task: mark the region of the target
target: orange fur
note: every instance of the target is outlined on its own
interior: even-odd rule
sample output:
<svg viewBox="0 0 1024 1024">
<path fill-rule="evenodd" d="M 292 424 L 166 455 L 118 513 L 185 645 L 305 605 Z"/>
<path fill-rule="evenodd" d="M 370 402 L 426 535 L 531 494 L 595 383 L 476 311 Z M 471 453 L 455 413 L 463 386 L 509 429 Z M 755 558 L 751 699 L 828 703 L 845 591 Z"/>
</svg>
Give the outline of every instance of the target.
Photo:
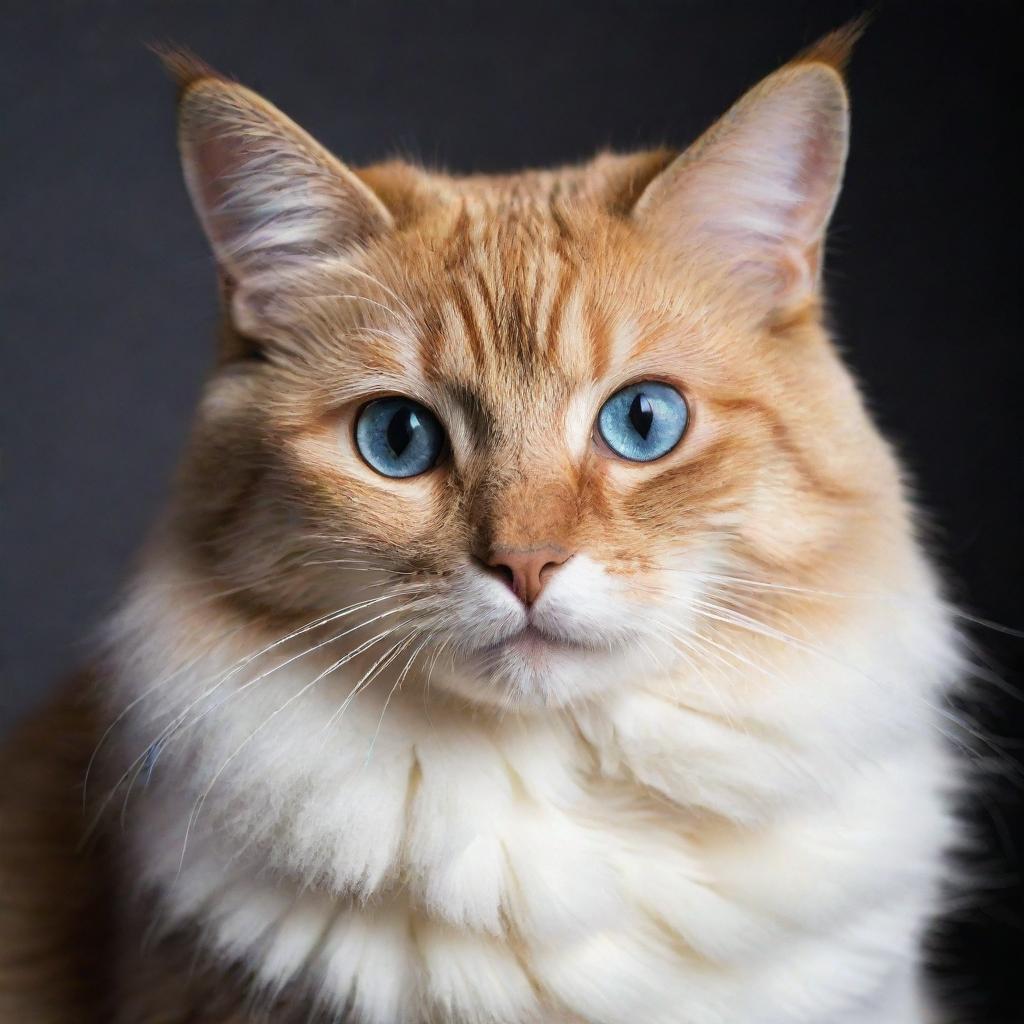
<svg viewBox="0 0 1024 1024">
<path fill-rule="evenodd" d="M 493 177 L 459 177 L 396 162 L 350 171 L 268 104 L 186 54 L 166 53 L 163 60 L 181 89 L 182 144 L 194 194 L 220 262 L 226 310 L 222 356 L 206 390 L 168 515 L 155 546 L 170 551 L 204 597 L 193 612 L 197 648 L 226 621 L 241 618 L 253 629 L 299 623 L 338 605 L 339 570 L 329 560 L 360 555 L 429 585 L 472 556 L 486 563 L 496 550 L 544 546 L 590 553 L 614 576 L 643 591 L 652 566 L 682 549 L 723 544 L 733 558 L 793 590 L 764 593 L 760 612 L 768 626 L 798 618 L 809 628 L 836 615 L 836 606 L 804 597 L 800 588 L 860 589 L 865 564 L 899 579 L 909 521 L 897 470 L 829 340 L 817 280 L 819 237 L 785 255 L 813 285 L 791 303 L 788 290 L 750 285 L 695 235 L 677 241 L 650 223 L 686 206 L 691 175 L 746 113 L 740 106 L 679 162 L 671 151 L 602 156 L 578 166 Z M 246 979 L 186 970 L 198 940 L 190 933 L 172 935 L 151 956 L 140 943 L 145 923 L 104 903 L 105 865 L 78 853 L 78 784 L 99 729 L 59 704 L 5 753 L 0 875 L 8 891 L 0 945 L 0 1019 L 46 1022 L 101 1020 L 105 934 L 120 923 L 119 1016 L 125 1023 L 248 1020 Z M 368 400 L 388 393 L 410 395 L 433 409 L 453 439 L 445 457 L 422 477 L 399 481 L 379 476 L 360 459 L 352 441 L 355 415 Z M 316 224 L 330 235 L 310 258 L 287 193 L 271 180 L 257 200 L 285 212 L 295 236 L 266 251 L 232 240 L 234 209 L 221 193 L 236 136 L 259 173 L 286 147 L 291 174 L 309 176 L 303 197 L 323 202 Z M 597 408 L 625 383 L 654 379 L 672 383 L 687 398 L 692 424 L 679 447 L 654 464 L 630 464 L 614 458 L 591 428 Z M 835 32 L 759 87 L 761 98 L 805 80 L 843 102 L 835 81 L 862 26 Z M 306 1005 L 289 991 L 272 1019 L 289 1020 Z M 842 161 L 825 137 L 807 165 Z M 718 635 L 749 640 L 724 623 Z"/>
</svg>

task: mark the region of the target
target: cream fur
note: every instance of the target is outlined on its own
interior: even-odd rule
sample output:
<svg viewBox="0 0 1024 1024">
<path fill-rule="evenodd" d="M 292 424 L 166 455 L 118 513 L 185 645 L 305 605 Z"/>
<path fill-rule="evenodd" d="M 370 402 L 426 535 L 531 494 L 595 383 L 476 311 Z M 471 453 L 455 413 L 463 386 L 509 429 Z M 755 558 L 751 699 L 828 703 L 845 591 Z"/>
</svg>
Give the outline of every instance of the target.
<svg viewBox="0 0 1024 1024">
<path fill-rule="evenodd" d="M 917 567 L 897 601 L 854 600 L 828 657 L 776 644 L 769 670 L 787 685 L 763 687 L 739 666 L 694 674 L 678 663 L 662 674 L 641 661 L 620 667 L 631 683 L 560 712 L 502 716 L 438 697 L 444 674 L 436 675 L 428 707 L 419 673 L 388 698 L 388 686 L 369 687 L 324 729 L 358 675 L 349 666 L 288 704 L 331 660 L 312 653 L 246 690 L 245 683 L 287 659 L 280 649 L 252 662 L 197 706 L 214 708 L 163 750 L 132 797 L 130 820 L 137 875 L 157 889 L 167 922 L 199 920 L 214 950 L 245 963 L 269 990 L 302 975 L 330 1008 L 354 1007 L 355 1019 L 370 1024 L 423 1021 L 780 1024 L 869 1021 L 879 1024 L 917 1024 L 924 1018 L 913 996 L 921 928 L 935 900 L 941 850 L 951 834 L 943 796 L 948 770 L 931 705 L 957 667 L 950 630 L 925 571 Z M 157 722 L 198 698 L 245 653 L 237 638 L 211 644 L 201 660 L 167 676 L 193 625 L 182 614 L 194 584 L 160 557 L 148 569 L 119 622 L 124 700 L 138 696 L 133 679 L 163 679 L 129 729 L 131 754 L 145 750 Z M 601 602 L 592 577 L 561 600 L 593 607 Z M 206 793 L 201 811 L 189 827 L 197 797 Z"/>
</svg>

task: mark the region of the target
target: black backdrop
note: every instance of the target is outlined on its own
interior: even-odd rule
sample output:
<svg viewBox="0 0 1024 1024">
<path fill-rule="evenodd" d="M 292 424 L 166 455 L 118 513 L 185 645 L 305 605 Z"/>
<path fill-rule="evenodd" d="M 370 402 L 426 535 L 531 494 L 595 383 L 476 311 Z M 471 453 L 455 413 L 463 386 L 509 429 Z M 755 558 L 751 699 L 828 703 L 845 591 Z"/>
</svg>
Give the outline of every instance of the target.
<svg viewBox="0 0 1024 1024">
<path fill-rule="evenodd" d="M 173 137 L 172 90 L 143 44 L 166 39 L 187 44 L 215 65 L 262 91 L 352 163 L 397 153 L 462 170 L 486 170 L 577 159 L 600 147 L 688 141 L 757 78 L 864 6 L 836 0 L 643 2 L 234 2 L 7 2 L 2 5 L 0 69 L 4 100 L 0 171 L 3 463 L 3 725 L 26 712 L 64 671 L 87 657 L 89 630 L 107 606 L 162 495 L 212 350 L 214 273 L 179 180 Z M 854 142 L 845 191 L 832 228 L 828 280 L 841 340 L 885 427 L 912 470 L 957 598 L 979 616 L 1023 627 L 1021 518 L 1024 496 L 1019 171 L 1011 158 L 1020 100 L 1021 7 L 1013 0 L 884 4 L 851 67 Z M 971 708 L 982 720 L 977 752 L 997 769 L 971 802 L 983 836 L 980 883 L 937 950 L 946 975 L 976 1007 L 963 1020 L 1024 1022 L 1024 891 L 1016 874 L 1024 836 L 1020 770 L 1011 767 L 1024 733 L 1024 703 L 988 684 Z M 983 629 L 974 634 L 1009 687 L 1021 684 L 1024 640 Z"/>
</svg>

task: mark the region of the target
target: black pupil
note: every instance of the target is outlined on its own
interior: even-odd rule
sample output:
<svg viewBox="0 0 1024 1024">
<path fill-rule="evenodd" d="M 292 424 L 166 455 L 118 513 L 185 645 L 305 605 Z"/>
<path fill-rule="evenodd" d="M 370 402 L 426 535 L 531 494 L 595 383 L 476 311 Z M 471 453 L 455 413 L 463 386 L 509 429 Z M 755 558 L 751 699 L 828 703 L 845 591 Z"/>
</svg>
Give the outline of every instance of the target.
<svg viewBox="0 0 1024 1024">
<path fill-rule="evenodd" d="M 638 393 L 630 405 L 629 418 L 634 429 L 643 439 L 647 439 L 654 417 L 653 405 L 644 393 Z"/>
<path fill-rule="evenodd" d="M 395 412 L 388 425 L 387 432 L 388 443 L 396 457 L 401 456 L 412 438 L 413 433 L 420 423 L 415 410 L 405 407 Z"/>
</svg>

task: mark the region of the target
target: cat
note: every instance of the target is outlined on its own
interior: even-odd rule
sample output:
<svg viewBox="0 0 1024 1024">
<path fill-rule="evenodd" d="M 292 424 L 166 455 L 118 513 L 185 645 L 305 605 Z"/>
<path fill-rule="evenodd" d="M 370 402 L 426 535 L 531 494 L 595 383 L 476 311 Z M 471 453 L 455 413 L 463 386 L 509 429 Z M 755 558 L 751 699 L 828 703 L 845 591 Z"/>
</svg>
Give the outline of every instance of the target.
<svg viewBox="0 0 1024 1024">
<path fill-rule="evenodd" d="M 259 95 L 179 53 L 166 56 L 179 84 L 179 140 L 186 184 L 218 266 L 225 316 L 219 349 L 172 498 L 108 631 L 105 658 L 24 731 L 5 755 L 0 879 L 20 896 L 0 939 L 2 1020 L 168 1022 L 340 1020 L 371 1024 L 923 1024 L 922 936 L 938 905 L 945 852 L 957 836 L 950 798 L 957 772 L 941 740 L 939 705 L 961 675 L 959 644 L 939 581 L 919 541 L 902 473 L 828 335 L 821 288 L 824 237 L 844 173 L 849 117 L 843 69 L 858 28 L 835 32 L 760 82 L 690 148 L 612 155 L 550 171 L 458 177 L 397 161 L 352 171 Z M 83 777 L 91 834 L 76 844 Z"/>
</svg>

